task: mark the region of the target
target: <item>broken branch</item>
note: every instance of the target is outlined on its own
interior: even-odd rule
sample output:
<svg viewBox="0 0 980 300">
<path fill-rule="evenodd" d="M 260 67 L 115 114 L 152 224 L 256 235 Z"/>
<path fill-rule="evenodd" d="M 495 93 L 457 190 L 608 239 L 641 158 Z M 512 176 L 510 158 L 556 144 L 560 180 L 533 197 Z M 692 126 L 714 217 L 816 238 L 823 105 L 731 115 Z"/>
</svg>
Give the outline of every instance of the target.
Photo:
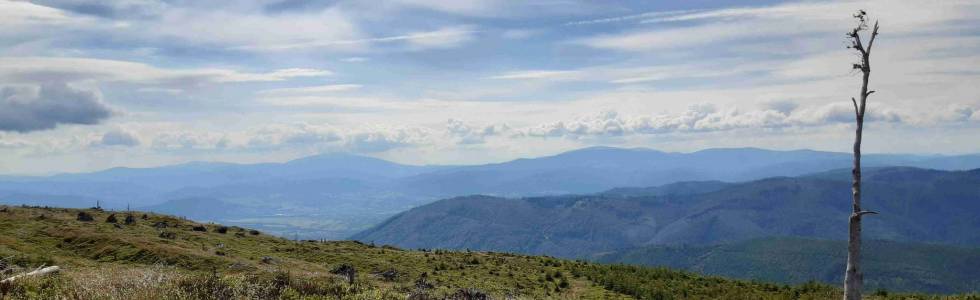
<svg viewBox="0 0 980 300">
<path fill-rule="evenodd" d="M 854 106 L 855 112 L 855 113 L 858 117 L 860 114 L 859 110 L 858 105 L 855 98 L 853 96 L 852 99 L 851 99 Z"/>
<path fill-rule="evenodd" d="M 37 276 L 42 276 L 51 274 L 59 272 L 61 269 L 57 266 L 52 266 L 48 267 L 41 267 L 31 272 L 14 276 L 0 281 L 0 283 L 9 283 L 14 281 L 17 279 L 26 277 Z"/>
<path fill-rule="evenodd" d="M 860 211 L 853 213 L 851 217 L 853 218 L 858 217 L 860 217 L 867 214 L 878 214 L 877 212 L 871 211 Z"/>
</svg>

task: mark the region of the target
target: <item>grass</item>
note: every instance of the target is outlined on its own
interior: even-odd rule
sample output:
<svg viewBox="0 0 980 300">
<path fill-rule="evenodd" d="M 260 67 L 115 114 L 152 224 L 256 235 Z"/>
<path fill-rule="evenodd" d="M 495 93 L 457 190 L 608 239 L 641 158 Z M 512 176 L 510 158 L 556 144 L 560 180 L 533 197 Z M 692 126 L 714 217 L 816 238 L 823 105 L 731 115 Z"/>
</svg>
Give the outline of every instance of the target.
<svg viewBox="0 0 980 300">
<path fill-rule="evenodd" d="M 199 223 L 164 215 L 105 211 L 50 208 L 0 206 L 0 257 L 15 269 L 2 277 L 43 265 L 59 265 L 65 270 L 57 275 L 16 281 L 11 285 L 0 286 L 0 299 L 407 299 L 462 299 L 463 292 L 475 290 L 497 299 L 840 299 L 840 291 L 833 287 L 816 284 L 793 286 L 710 277 L 665 269 L 597 264 L 546 257 L 487 252 L 428 250 L 405 250 L 350 241 L 292 241 L 238 227 Z M 977 295 L 941 296 L 878 293 L 871 299 L 980 299 Z M 353 266 L 356 271 L 354 285 L 332 271 L 343 265 Z M 84 222 L 75 220 L 81 210 L 91 215 L 94 221 Z M 129 213 L 136 221 L 127 225 L 122 222 Z M 117 223 L 106 223 L 111 213 L 116 213 Z M 202 225 L 206 231 L 194 231 Z"/>
</svg>

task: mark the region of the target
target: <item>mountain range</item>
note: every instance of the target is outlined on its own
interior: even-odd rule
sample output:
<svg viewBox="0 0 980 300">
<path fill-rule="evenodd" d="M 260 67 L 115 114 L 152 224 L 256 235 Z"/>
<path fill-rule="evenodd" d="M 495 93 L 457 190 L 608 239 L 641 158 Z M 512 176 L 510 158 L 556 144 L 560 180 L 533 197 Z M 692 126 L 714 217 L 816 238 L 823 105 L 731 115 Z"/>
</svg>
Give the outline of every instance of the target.
<svg viewBox="0 0 980 300">
<path fill-rule="evenodd" d="M 402 247 L 512 252 L 684 269 L 704 274 L 796 284 L 812 280 L 832 284 L 840 283 L 846 255 L 847 218 L 850 207 L 850 170 L 833 170 L 795 177 L 775 177 L 738 183 L 714 181 L 682 182 L 647 188 L 618 188 L 595 194 L 508 198 L 476 195 L 446 199 L 411 209 L 353 237 L 357 240 Z M 901 291 L 924 291 L 944 293 L 976 291 L 980 256 L 980 170 L 945 171 L 905 167 L 865 168 L 863 207 L 880 213 L 864 220 L 865 248 L 869 286 Z"/>
<path fill-rule="evenodd" d="M 737 182 L 775 176 L 792 176 L 848 167 L 851 154 L 807 150 L 779 151 L 750 148 L 712 149 L 688 153 L 663 152 L 654 150 L 592 147 L 540 158 L 520 159 L 502 163 L 467 166 L 411 166 L 352 154 L 323 154 L 280 163 L 238 164 L 214 162 L 197 162 L 153 168 L 115 168 L 97 172 L 36 177 L 24 176 L 0 176 L 0 203 L 79 207 L 100 206 L 111 209 L 136 208 L 183 216 L 202 221 L 214 221 L 257 228 L 276 234 L 309 238 L 343 238 L 369 228 L 402 211 L 448 197 L 477 194 L 505 197 L 515 197 L 594 193 L 620 187 L 656 186 L 681 181 L 718 181 Z M 966 169 L 980 167 L 980 155 L 945 156 L 885 155 L 870 154 L 864 159 L 867 166 L 910 166 L 940 169 Z"/>
<path fill-rule="evenodd" d="M 584 257 L 601 252 L 649 245 L 712 245 L 776 236 L 791 236 L 845 241 L 850 204 L 850 171 L 838 170 L 796 177 L 777 177 L 739 183 L 699 182 L 678 183 L 645 189 L 616 189 L 596 194 L 515 198 L 468 196 L 442 200 L 406 211 L 373 228 L 356 235 L 355 239 L 412 248 L 441 248 L 503 251 L 571 257 Z M 864 175 L 864 207 L 881 213 L 865 219 L 864 235 L 870 239 L 980 246 L 980 169 L 965 171 L 942 171 L 904 167 L 868 168 Z"/>
</svg>

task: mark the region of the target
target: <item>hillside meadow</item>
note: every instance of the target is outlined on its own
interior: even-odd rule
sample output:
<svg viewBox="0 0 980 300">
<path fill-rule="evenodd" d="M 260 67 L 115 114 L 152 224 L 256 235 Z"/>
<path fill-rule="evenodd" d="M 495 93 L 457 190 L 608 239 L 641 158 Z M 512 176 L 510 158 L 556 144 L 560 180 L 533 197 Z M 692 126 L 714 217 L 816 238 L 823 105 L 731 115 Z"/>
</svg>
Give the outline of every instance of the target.
<svg viewBox="0 0 980 300">
<path fill-rule="evenodd" d="M 245 228 L 199 223 L 170 216 L 137 212 L 112 212 L 99 209 L 73 209 L 13 206 L 0 206 L 0 254 L 5 278 L 42 266 L 59 266 L 63 271 L 51 276 L 22 278 L 0 285 L 0 299 L 487 299 L 640 299 L 837 299 L 841 292 L 835 287 L 818 284 L 787 285 L 728 279 L 660 268 L 598 264 L 547 257 L 488 252 L 428 250 L 408 250 L 349 241 L 292 241 Z M 918 295 L 870 291 L 868 299 L 980 299 L 979 295 Z"/>
</svg>

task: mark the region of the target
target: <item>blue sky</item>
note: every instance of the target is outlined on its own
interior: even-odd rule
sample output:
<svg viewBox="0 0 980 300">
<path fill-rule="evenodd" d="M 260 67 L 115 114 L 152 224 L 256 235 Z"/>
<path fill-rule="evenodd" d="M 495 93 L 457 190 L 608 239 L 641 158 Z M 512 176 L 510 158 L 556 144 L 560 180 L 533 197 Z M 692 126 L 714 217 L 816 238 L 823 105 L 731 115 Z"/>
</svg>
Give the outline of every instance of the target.
<svg viewBox="0 0 980 300">
<path fill-rule="evenodd" d="M 980 153 L 980 29 L 980 4 L 975 1 L 799 1 L 505 1 L 499 0 L 287 1 L 229 1 L 80 0 L 0 1 L 0 174 L 41 174 L 95 170 L 118 166 L 152 166 L 200 160 L 242 162 L 281 161 L 322 152 L 351 152 L 412 164 L 462 164 L 494 162 L 598 145 L 689 151 L 712 147 L 750 147 L 847 151 L 852 138 L 850 97 L 857 93 L 860 79 L 849 67 L 856 59 L 846 48 L 844 33 L 854 24 L 849 15 L 864 8 L 883 24 L 873 57 L 872 95 L 865 150 L 875 153 Z"/>
</svg>

